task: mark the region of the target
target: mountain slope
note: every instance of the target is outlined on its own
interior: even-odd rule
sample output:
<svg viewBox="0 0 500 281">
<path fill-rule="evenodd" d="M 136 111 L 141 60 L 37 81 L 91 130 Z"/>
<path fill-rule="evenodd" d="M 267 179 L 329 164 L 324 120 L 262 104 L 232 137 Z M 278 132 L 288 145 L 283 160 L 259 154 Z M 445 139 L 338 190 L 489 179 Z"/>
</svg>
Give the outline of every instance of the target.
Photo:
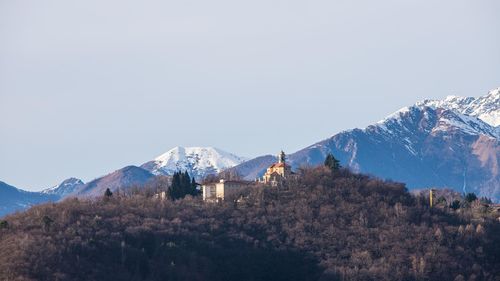
<svg viewBox="0 0 500 281">
<path fill-rule="evenodd" d="M 8 214 L 17 211 L 23 210 L 31 206 L 51 201 L 55 201 L 59 198 L 56 195 L 44 194 L 37 192 L 29 192 L 18 189 L 10 185 L 0 181 L 0 217 Z"/>
<path fill-rule="evenodd" d="M 79 187 L 76 191 L 68 196 L 87 197 L 97 197 L 102 196 L 108 187 L 113 193 L 119 190 L 123 190 L 136 185 L 142 185 L 144 184 L 154 177 L 154 175 L 144 169 L 134 166 L 128 166 L 92 181 Z"/>
<path fill-rule="evenodd" d="M 277 161 L 277 157 L 270 155 L 264 155 L 266 156 L 261 156 L 248 161 L 242 163 L 232 168 L 228 169 L 229 171 L 233 171 L 237 174 L 243 177 L 247 180 L 252 181 L 262 176 L 264 172 L 269 166 Z"/>
<path fill-rule="evenodd" d="M 359 172 L 366 172 L 406 183 L 410 188 L 435 187 L 449 187 L 462 192 L 475 192 L 481 195 L 499 198 L 500 194 L 496 187 L 499 183 L 498 159 L 500 159 L 500 148 L 498 140 L 490 134 L 493 128 L 476 118 L 475 122 L 452 111 L 427 107 L 411 107 L 408 111 L 400 112 L 399 116 L 390 118 L 383 122 L 369 127 L 363 130 L 353 130 L 338 134 L 331 138 L 300 151 L 290 156 L 291 163 L 296 166 L 300 163 L 317 164 L 329 153 L 335 153 L 342 163 Z"/>
<path fill-rule="evenodd" d="M 175 172 L 180 170 L 189 172 L 193 177 L 200 178 L 210 174 L 215 174 L 244 162 L 245 159 L 219 149 L 210 147 L 176 147 L 150 161 L 140 166 L 156 175 L 171 175 Z"/>
<path fill-rule="evenodd" d="M 75 178 L 69 178 L 60 183 L 60 184 L 50 188 L 48 188 L 42 191 L 41 192 L 45 194 L 51 194 L 56 195 L 62 198 L 74 192 L 79 188 L 85 184 L 82 180 Z"/>
<path fill-rule="evenodd" d="M 442 103 L 425 101 L 402 109 L 366 129 L 356 129 L 342 132 L 288 156 L 289 162 L 294 168 L 304 165 L 317 165 L 322 163 L 328 153 L 333 153 L 346 166 L 353 170 L 403 182 L 410 188 L 445 187 L 461 192 L 472 192 L 500 200 L 500 162 L 499 129 L 475 117 L 460 113 L 456 108 L 462 108 L 461 112 L 469 112 L 474 106 L 473 114 L 479 116 L 496 116 L 500 110 L 500 105 L 489 101 L 497 99 L 498 91 L 491 91 L 487 96 L 479 98 L 454 99 L 454 101 L 448 98 Z M 248 179 L 254 179 L 256 175 L 262 175 L 266 167 L 261 159 L 256 158 L 233 168 Z M 476 101 L 482 101 L 486 104 L 480 104 Z"/>
</svg>

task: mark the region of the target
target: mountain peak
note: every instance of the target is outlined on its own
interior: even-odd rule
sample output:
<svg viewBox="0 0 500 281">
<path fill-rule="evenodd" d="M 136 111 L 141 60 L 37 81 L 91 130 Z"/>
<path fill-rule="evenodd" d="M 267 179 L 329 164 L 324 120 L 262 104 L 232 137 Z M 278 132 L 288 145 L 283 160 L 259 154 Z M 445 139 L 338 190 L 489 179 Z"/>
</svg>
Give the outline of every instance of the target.
<svg viewBox="0 0 500 281">
<path fill-rule="evenodd" d="M 41 192 L 45 194 L 51 194 L 56 195 L 62 198 L 69 194 L 73 192 L 78 188 L 84 185 L 84 183 L 82 180 L 72 177 L 63 181 L 59 184 L 55 186 L 45 189 Z"/>
<path fill-rule="evenodd" d="M 473 97 L 463 97 L 451 95 L 442 100 L 424 100 L 416 104 L 416 106 L 427 106 L 454 110 L 462 114 L 478 118 L 494 127 L 500 126 L 500 88 L 497 88 L 490 91 L 485 95 L 477 98 Z"/>
<path fill-rule="evenodd" d="M 413 106 L 405 107 L 399 110 L 366 129 L 371 130 L 378 129 L 388 135 L 393 136 L 410 134 L 416 131 L 424 131 L 428 133 L 449 132 L 460 132 L 469 135 L 483 135 L 495 138 L 500 139 L 500 130 L 490 125 L 477 117 L 463 114 L 458 111 L 442 106 L 435 106 L 430 103 L 420 102 Z"/>
<path fill-rule="evenodd" d="M 489 92 L 486 96 L 487 97 L 493 99 L 499 100 L 500 98 L 500 87 L 495 89 L 494 89 Z"/>
<path fill-rule="evenodd" d="M 442 100 L 424 100 L 413 105 L 402 108 L 378 122 L 363 129 L 353 129 L 341 132 L 329 138 L 289 155 L 289 163 L 295 168 L 305 165 L 321 165 L 328 154 L 333 153 L 343 166 L 358 172 L 363 172 L 406 183 L 409 188 L 451 188 L 459 192 L 475 192 L 480 195 L 500 200 L 500 169 L 500 150 L 498 146 L 500 142 L 500 99 L 500 89 L 494 89 L 484 96 L 476 98 L 470 97 L 449 96 Z M 272 157 L 259 157 L 232 168 L 248 180 L 262 175 L 273 160 Z"/>
<path fill-rule="evenodd" d="M 154 177 L 150 172 L 142 168 L 136 166 L 130 165 L 91 181 L 86 184 L 81 186 L 70 195 L 81 197 L 93 197 L 102 196 L 108 187 L 113 193 L 118 190 L 124 190 L 132 186 L 144 184 Z"/>
<path fill-rule="evenodd" d="M 178 146 L 171 149 L 157 157 L 155 159 L 144 164 L 141 167 L 157 175 L 171 175 L 178 170 L 187 171 L 193 176 L 198 178 L 203 177 L 209 174 L 213 174 L 218 173 L 225 169 L 233 167 L 241 163 L 247 159 L 237 156 L 233 154 L 214 147 L 186 147 Z"/>
</svg>

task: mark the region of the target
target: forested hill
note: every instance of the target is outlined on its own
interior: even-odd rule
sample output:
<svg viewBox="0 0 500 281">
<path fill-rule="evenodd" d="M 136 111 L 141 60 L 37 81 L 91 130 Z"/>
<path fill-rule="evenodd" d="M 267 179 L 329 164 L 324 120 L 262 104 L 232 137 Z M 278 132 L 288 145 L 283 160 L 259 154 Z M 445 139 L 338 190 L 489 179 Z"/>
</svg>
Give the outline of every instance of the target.
<svg viewBox="0 0 500 281">
<path fill-rule="evenodd" d="M 118 196 L 114 195 L 91 201 L 69 199 L 60 203 L 37 206 L 25 212 L 6 217 L 0 224 L 0 280 L 500 280 L 500 223 L 495 221 L 497 215 L 488 202 L 471 198 L 453 203 L 440 199 L 436 207 L 429 209 L 427 198 L 410 195 L 402 184 L 387 182 L 342 170 L 333 172 L 323 167 L 300 171 L 297 179 L 279 190 L 271 187 L 254 186 L 237 193 L 220 204 L 205 204 L 198 198 L 187 198 L 175 201 L 155 199 L 150 191 Z M 157 189 L 167 188 L 159 184 L 151 184 Z"/>
</svg>

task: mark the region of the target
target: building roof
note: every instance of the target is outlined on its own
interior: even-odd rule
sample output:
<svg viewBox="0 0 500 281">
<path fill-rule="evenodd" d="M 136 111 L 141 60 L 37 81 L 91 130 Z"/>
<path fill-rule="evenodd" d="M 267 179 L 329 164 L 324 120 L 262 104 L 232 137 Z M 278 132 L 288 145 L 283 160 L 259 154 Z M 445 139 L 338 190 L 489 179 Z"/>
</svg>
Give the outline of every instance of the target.
<svg viewBox="0 0 500 281">
<path fill-rule="evenodd" d="M 290 166 L 285 163 L 275 163 L 271 165 L 270 168 L 285 167 L 286 167 Z"/>
</svg>

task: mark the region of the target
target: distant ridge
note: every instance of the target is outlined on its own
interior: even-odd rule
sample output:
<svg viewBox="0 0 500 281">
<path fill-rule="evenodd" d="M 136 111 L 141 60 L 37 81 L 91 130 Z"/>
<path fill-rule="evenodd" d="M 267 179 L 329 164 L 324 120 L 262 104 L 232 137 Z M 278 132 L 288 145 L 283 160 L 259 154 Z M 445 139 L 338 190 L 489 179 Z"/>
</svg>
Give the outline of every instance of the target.
<svg viewBox="0 0 500 281">
<path fill-rule="evenodd" d="M 30 192 L 19 189 L 4 182 L 0 181 L 0 217 L 16 211 L 21 211 L 34 205 L 51 201 L 56 201 L 59 197 L 55 195 L 48 194 L 44 194 L 39 192 Z"/>
<path fill-rule="evenodd" d="M 155 176 L 148 171 L 139 167 L 133 166 L 128 166 L 96 179 L 80 187 L 68 196 L 87 197 L 95 197 L 102 196 L 108 187 L 113 192 L 120 190 L 125 190 L 130 187 L 136 185 L 142 185 L 146 183 Z"/>
</svg>

